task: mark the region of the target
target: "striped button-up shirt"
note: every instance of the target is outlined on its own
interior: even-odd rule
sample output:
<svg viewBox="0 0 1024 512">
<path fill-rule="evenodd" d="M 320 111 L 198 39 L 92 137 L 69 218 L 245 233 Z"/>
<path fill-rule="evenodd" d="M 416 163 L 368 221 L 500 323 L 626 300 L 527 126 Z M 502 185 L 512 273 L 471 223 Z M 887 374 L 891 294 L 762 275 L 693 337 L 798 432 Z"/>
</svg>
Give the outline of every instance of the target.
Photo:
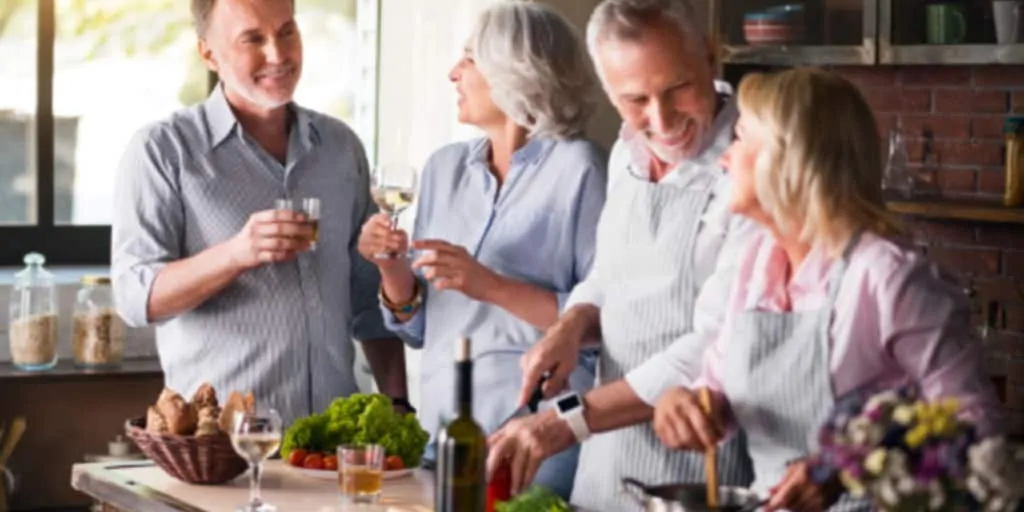
<svg viewBox="0 0 1024 512">
<path fill-rule="evenodd" d="M 383 325 L 377 302 L 379 277 L 374 267 L 355 252 L 360 225 L 377 210 L 369 197 L 368 164 L 360 140 L 346 125 L 335 119 L 292 105 L 292 122 L 286 162 L 283 166 L 242 130 L 219 86 L 203 104 L 181 111 L 138 132 L 128 146 L 119 169 L 112 235 L 112 275 L 118 310 L 131 326 L 154 323 L 147 315 L 147 302 L 156 274 L 167 264 L 196 254 L 237 234 L 255 212 L 273 208 L 276 199 L 321 198 L 318 247 L 287 262 L 263 265 L 245 272 L 231 285 L 192 310 L 158 322 L 156 329 L 157 347 L 168 387 L 188 396 L 204 382 L 212 383 L 222 400 L 232 391 L 253 391 L 259 402 L 278 409 L 286 422 L 326 407 L 333 398 L 356 392 L 353 337 L 360 340 L 394 337 Z"/>
<path fill-rule="evenodd" d="M 499 183 L 489 169 L 488 157 L 490 146 L 486 138 L 448 145 L 431 155 L 422 174 L 413 239 L 440 239 L 466 248 L 479 262 L 499 274 L 555 293 L 561 306 L 575 285 L 589 273 L 593 258 L 597 222 L 604 203 L 606 188 L 606 152 L 585 140 L 534 139 L 515 152 L 505 183 Z M 489 433 L 514 411 L 522 376 L 518 360 L 543 334 L 537 328 L 494 304 L 479 302 L 457 291 L 438 291 L 427 286 L 423 306 L 411 320 L 401 324 L 385 309 L 385 320 L 412 346 L 423 350 L 421 392 L 425 398 L 420 409 L 420 420 L 427 432 L 435 433 L 441 421 L 453 414 L 454 342 L 463 334 L 473 340 L 474 380 L 474 416 Z M 593 385 L 593 354 L 585 354 L 580 368 L 571 376 L 574 389 L 584 391 Z"/>
</svg>

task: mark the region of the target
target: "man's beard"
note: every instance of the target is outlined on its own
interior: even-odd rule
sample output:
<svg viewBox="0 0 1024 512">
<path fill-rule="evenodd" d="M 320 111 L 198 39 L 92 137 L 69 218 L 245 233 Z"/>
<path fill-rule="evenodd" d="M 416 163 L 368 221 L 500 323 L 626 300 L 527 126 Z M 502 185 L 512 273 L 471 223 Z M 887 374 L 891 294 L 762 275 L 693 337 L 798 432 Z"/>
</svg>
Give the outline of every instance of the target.
<svg viewBox="0 0 1024 512">
<path fill-rule="evenodd" d="M 686 142 L 685 146 L 679 147 L 671 147 L 662 145 L 654 141 L 645 133 L 643 135 L 644 142 L 648 149 L 661 161 L 670 165 L 674 166 L 697 155 L 702 147 L 706 128 L 695 120 L 691 119 L 686 121 L 692 126 L 686 126 L 683 131 L 691 131 L 690 136 Z"/>
</svg>

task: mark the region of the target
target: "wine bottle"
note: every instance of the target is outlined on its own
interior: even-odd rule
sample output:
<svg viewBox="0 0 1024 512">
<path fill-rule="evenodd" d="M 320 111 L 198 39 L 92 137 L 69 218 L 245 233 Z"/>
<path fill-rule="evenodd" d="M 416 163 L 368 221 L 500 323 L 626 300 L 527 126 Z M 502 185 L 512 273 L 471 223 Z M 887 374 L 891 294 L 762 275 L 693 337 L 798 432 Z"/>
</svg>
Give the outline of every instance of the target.
<svg viewBox="0 0 1024 512">
<path fill-rule="evenodd" d="M 441 428 L 437 437 L 437 461 L 435 499 L 435 512 L 484 512 L 486 498 L 486 439 L 483 429 L 472 417 L 472 390 L 473 386 L 471 348 L 470 340 L 462 337 L 456 345 L 455 378 L 455 395 L 457 416 Z"/>
</svg>

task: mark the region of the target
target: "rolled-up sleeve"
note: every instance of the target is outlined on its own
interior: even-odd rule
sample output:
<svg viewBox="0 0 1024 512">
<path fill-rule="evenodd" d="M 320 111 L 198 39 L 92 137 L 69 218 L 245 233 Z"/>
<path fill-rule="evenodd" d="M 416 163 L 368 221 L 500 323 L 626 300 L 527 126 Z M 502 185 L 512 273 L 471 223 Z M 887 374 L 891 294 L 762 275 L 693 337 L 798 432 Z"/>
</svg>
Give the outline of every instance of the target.
<svg viewBox="0 0 1024 512">
<path fill-rule="evenodd" d="M 450 192 L 440 188 L 434 177 L 437 172 L 438 166 L 449 165 L 439 161 L 438 152 L 428 158 L 420 175 L 418 193 L 416 197 L 414 225 L 410 240 L 416 240 L 424 236 L 433 206 L 437 200 L 442 204 L 450 200 Z M 423 276 L 417 276 L 418 284 L 422 294 L 422 299 L 420 307 L 410 319 L 404 322 L 399 321 L 393 313 L 380 303 L 380 311 L 387 327 L 399 335 L 409 347 L 417 349 L 422 348 L 424 343 L 426 320 L 426 308 L 429 300 L 430 288 Z"/>
<path fill-rule="evenodd" d="M 625 378 L 636 394 L 646 403 L 653 406 L 664 392 L 674 386 L 691 387 L 707 368 L 714 369 L 721 353 L 715 346 L 722 333 L 729 303 L 738 270 L 758 228 L 753 222 L 734 215 L 729 222 L 729 231 L 722 245 L 714 271 L 700 290 L 694 306 L 694 329 L 674 342 L 666 349 L 643 363 L 627 374 Z M 710 388 L 714 379 L 714 375 L 706 375 L 702 378 Z"/>
<path fill-rule="evenodd" d="M 942 276 L 938 268 L 921 257 L 916 262 L 901 266 L 885 280 L 879 294 L 879 315 L 883 336 L 881 349 L 892 355 L 907 374 L 917 383 L 927 399 L 957 398 L 962 416 L 975 424 L 983 435 L 1000 434 L 1005 425 L 1001 406 L 996 395 L 994 385 L 984 369 L 982 343 L 972 335 L 969 307 L 959 288 L 950 280 Z"/>
<path fill-rule="evenodd" d="M 378 339 L 396 338 L 395 334 L 387 328 L 381 314 L 378 295 L 380 280 L 378 269 L 358 252 L 358 241 L 362 225 L 378 211 L 369 194 L 369 165 L 361 145 L 356 140 L 355 144 L 359 149 L 360 169 L 355 203 L 353 207 L 353 221 L 351 238 L 349 244 L 349 257 L 351 264 L 350 299 L 352 318 L 352 332 L 355 339 L 362 342 Z"/>
<path fill-rule="evenodd" d="M 115 184 L 114 209 L 111 230 L 111 276 L 117 311 L 127 324 L 133 327 L 141 327 L 152 323 L 148 315 L 148 304 L 156 276 L 167 264 L 181 258 L 184 216 L 177 176 L 180 166 L 177 149 L 172 137 L 168 135 L 157 125 L 138 131 L 130 141 L 120 161 Z"/>
<path fill-rule="evenodd" d="M 425 331 L 425 310 L 423 306 L 426 304 L 426 292 L 424 291 L 424 297 L 423 304 L 409 320 L 402 322 L 389 310 L 385 306 L 381 305 L 380 310 L 387 328 L 398 334 L 401 338 L 409 347 L 418 349 L 423 347 Z M 421 290 L 426 290 L 426 284 L 420 280 Z"/>
</svg>

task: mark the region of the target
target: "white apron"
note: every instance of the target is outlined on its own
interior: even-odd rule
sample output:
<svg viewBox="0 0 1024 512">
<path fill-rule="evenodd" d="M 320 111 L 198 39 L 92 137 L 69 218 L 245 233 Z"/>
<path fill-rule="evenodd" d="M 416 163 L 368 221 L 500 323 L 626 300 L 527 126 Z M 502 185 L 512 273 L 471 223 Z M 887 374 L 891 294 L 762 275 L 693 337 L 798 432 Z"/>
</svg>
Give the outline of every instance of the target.
<svg viewBox="0 0 1024 512">
<path fill-rule="evenodd" d="M 614 191 L 609 195 L 598 231 L 597 245 L 598 265 L 607 286 L 601 308 L 602 347 L 597 370 L 597 384 L 616 381 L 647 360 L 665 350 L 675 341 L 692 330 L 693 309 L 698 289 L 693 270 L 696 235 L 717 180 L 709 174 L 705 187 L 681 187 L 668 184 L 655 184 L 631 175 L 617 181 Z M 642 507 L 630 493 L 623 491 L 621 478 L 631 477 L 650 485 L 705 481 L 703 454 L 669 449 L 663 445 L 649 423 L 598 434 L 583 443 L 571 503 L 589 510 L 615 512 L 641 511 Z M 720 479 L 724 484 L 748 485 L 753 476 L 739 435 L 721 448 L 719 456 Z"/>
<path fill-rule="evenodd" d="M 848 265 L 849 254 L 859 239 L 857 234 L 850 242 L 841 259 L 830 271 L 828 285 L 828 299 L 821 310 L 812 312 L 784 312 L 744 311 L 734 321 L 724 356 L 722 382 L 735 419 L 746 434 L 749 453 L 753 463 L 755 478 L 753 490 L 766 497 L 769 488 L 782 481 L 789 462 L 806 457 L 818 449 L 818 430 L 833 408 L 834 400 L 830 368 L 830 328 L 832 315 L 842 278 Z M 872 511 L 870 502 L 844 495 L 829 511 Z"/>
</svg>

